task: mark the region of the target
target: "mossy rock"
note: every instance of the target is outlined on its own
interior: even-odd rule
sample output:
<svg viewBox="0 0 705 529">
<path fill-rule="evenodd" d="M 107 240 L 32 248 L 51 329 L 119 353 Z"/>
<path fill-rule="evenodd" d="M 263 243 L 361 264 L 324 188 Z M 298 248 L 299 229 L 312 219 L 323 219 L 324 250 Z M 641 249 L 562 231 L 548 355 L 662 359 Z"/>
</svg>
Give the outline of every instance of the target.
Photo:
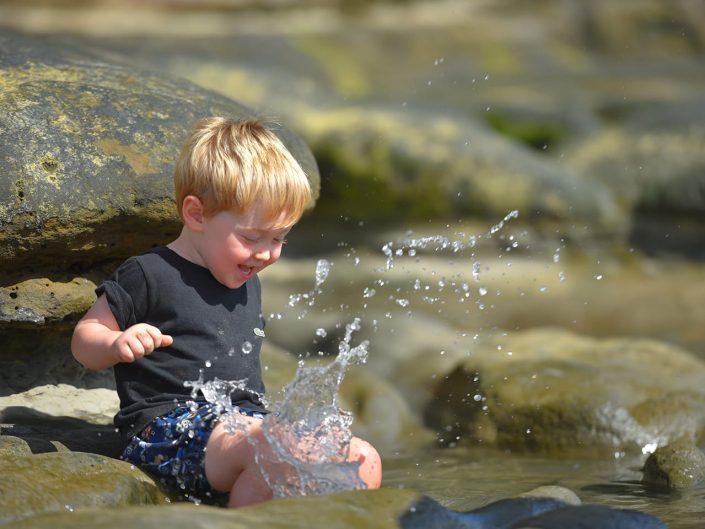
<svg viewBox="0 0 705 529">
<path fill-rule="evenodd" d="M 169 76 L 89 59 L 78 50 L 61 47 L 53 42 L 4 31 L 0 33 L 0 203 L 0 268 L 6 280 L 20 269 L 27 275 L 39 270 L 81 268 L 108 258 L 123 258 L 175 237 L 180 225 L 173 203 L 172 173 L 174 161 L 191 125 L 199 118 L 214 115 L 242 118 L 256 117 L 254 112 L 230 99 Z M 316 160 L 300 138 L 280 125 L 267 122 L 301 163 L 317 192 L 319 187 Z"/>
<path fill-rule="evenodd" d="M 130 464 L 102 456 L 91 454 L 67 452 L 57 452 L 23 456 L 0 457 L 0 468 L 5 479 L 0 482 L 0 493 L 3 499 L 0 508 L 0 523 L 6 523 L 48 512 L 62 512 L 82 507 L 117 507 L 134 504 L 154 504 L 163 503 L 165 498 L 153 481 Z"/>
<path fill-rule="evenodd" d="M 509 141 L 477 122 L 461 116 L 436 115 L 410 110 L 402 112 L 371 107 L 343 107 L 334 109 L 311 110 L 296 120 L 302 122 L 302 131 L 317 156 L 323 177 L 321 199 L 312 217 L 323 220 L 344 219 L 366 221 L 406 222 L 479 217 L 499 220 L 515 209 L 523 218 L 532 221 L 544 219 L 561 222 L 580 220 L 588 221 L 597 229 L 619 230 L 623 216 L 607 186 L 580 178 L 569 170 L 553 164 L 528 148 Z"/>
<path fill-rule="evenodd" d="M 588 452 L 649 451 L 679 437 L 701 435 L 705 427 L 705 363 L 683 349 L 658 341 L 626 338 L 616 339 L 597 339 L 576 335 L 567 331 L 550 329 L 536 329 L 487 340 L 437 384 L 435 397 L 427 408 L 426 421 L 444 434 L 446 442 L 462 441 L 544 452 Z"/>
<path fill-rule="evenodd" d="M 656 449 L 647 459 L 644 465 L 642 482 L 648 485 L 677 490 L 692 488 L 705 480 L 705 454 L 695 444 L 692 438 L 686 436 Z"/>
<path fill-rule="evenodd" d="M 233 510 L 201 505 L 197 506 L 184 503 L 167 506 L 146 506 L 111 509 L 82 508 L 72 512 L 51 513 L 6 525 L 8 529 L 34 529 L 50 527 L 56 529 L 109 528 L 138 526 L 142 529 L 160 529 L 167 527 L 178 529 L 208 528 L 215 529 L 307 529 L 313 526 L 328 527 L 344 527 L 364 529 L 397 529 L 397 517 L 407 510 L 417 496 L 417 492 L 394 489 L 383 489 L 374 491 L 348 492 L 322 496 L 312 496 L 279 500 Z"/>
</svg>

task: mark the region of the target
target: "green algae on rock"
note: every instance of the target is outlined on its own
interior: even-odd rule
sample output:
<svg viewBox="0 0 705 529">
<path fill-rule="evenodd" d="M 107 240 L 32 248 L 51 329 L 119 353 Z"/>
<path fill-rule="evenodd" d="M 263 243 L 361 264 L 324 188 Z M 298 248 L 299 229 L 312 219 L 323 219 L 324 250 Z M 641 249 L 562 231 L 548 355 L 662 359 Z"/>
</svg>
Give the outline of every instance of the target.
<svg viewBox="0 0 705 529">
<path fill-rule="evenodd" d="M 117 507 L 134 504 L 159 504 L 164 502 L 165 498 L 151 478 L 127 463 L 99 455 L 73 452 L 56 452 L 22 456 L 0 457 L 0 469 L 5 477 L 0 483 L 0 493 L 3 499 L 0 508 L 0 524 L 22 520 L 38 514 L 49 512 L 62 512 L 83 507 Z"/>
<path fill-rule="evenodd" d="M 694 439 L 689 436 L 685 436 L 656 449 L 647 459 L 644 464 L 642 482 L 648 485 L 677 490 L 692 488 L 705 480 L 705 455 L 701 449 L 696 446 Z"/>
<path fill-rule="evenodd" d="M 705 362 L 675 346 L 651 340 L 619 339 L 597 339 L 575 335 L 567 331 L 552 329 L 534 329 L 488 340 L 438 383 L 434 398 L 428 406 L 426 420 L 438 430 L 447 432 L 444 440 L 486 444 L 519 449 L 549 452 L 581 452 L 596 453 L 625 451 L 647 453 L 677 437 L 700 435 L 705 429 Z"/>
<path fill-rule="evenodd" d="M 24 266 L 26 272 L 43 268 L 62 269 L 73 267 L 85 268 L 106 258 L 124 258 L 177 235 L 180 223 L 173 205 L 172 172 L 174 159 L 193 121 L 212 114 L 238 118 L 256 117 L 255 113 L 237 102 L 179 79 L 121 65 L 94 61 L 76 51 L 43 40 L 3 31 L 0 35 L 0 193 L 0 258 L 0 269 L 6 276 Z M 279 124 L 267 122 L 300 162 L 318 194 L 318 170 L 313 156 L 300 138 Z"/>
</svg>

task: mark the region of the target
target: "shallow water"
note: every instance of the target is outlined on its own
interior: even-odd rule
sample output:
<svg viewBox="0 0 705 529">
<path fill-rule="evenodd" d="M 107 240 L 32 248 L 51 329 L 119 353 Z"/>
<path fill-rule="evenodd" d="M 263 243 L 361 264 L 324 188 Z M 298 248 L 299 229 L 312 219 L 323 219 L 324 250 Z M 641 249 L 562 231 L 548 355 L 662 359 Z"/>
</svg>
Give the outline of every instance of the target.
<svg viewBox="0 0 705 529">
<path fill-rule="evenodd" d="M 685 492 L 672 492 L 647 488 L 640 484 L 642 459 L 634 457 L 610 461 L 606 459 L 589 459 L 573 457 L 561 458 L 522 454 L 483 448 L 442 448 L 384 458 L 384 486 L 413 489 L 434 498 L 450 509 L 464 511 L 473 509 L 502 498 L 512 497 L 543 485 L 559 485 L 573 490 L 583 502 L 643 511 L 658 516 L 672 529 L 691 529 L 703 527 L 705 516 L 705 485 Z"/>
</svg>

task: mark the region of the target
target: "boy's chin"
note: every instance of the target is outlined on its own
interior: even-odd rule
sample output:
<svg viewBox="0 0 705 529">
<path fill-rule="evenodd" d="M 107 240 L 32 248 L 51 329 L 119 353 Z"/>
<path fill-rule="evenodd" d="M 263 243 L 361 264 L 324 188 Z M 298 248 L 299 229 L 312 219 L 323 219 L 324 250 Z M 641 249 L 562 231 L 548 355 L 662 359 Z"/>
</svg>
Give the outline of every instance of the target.
<svg viewBox="0 0 705 529">
<path fill-rule="evenodd" d="M 239 288 L 245 284 L 247 280 L 251 277 L 231 278 L 225 278 L 214 276 L 217 281 L 224 286 L 230 289 L 234 289 Z"/>
</svg>

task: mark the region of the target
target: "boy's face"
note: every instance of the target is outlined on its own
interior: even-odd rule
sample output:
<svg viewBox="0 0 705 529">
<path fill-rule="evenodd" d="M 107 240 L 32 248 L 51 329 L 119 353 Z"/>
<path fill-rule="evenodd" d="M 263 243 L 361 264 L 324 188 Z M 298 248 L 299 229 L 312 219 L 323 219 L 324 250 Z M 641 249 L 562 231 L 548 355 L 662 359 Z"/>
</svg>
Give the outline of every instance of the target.
<svg viewBox="0 0 705 529">
<path fill-rule="evenodd" d="M 272 221 L 264 219 L 259 207 L 255 206 L 242 213 L 223 211 L 204 219 L 199 246 L 199 253 L 204 265 L 219 282 L 230 288 L 238 288 L 254 275 L 279 259 L 286 236 L 292 226 L 282 226 L 280 221 L 285 217 L 285 212 Z"/>
</svg>

